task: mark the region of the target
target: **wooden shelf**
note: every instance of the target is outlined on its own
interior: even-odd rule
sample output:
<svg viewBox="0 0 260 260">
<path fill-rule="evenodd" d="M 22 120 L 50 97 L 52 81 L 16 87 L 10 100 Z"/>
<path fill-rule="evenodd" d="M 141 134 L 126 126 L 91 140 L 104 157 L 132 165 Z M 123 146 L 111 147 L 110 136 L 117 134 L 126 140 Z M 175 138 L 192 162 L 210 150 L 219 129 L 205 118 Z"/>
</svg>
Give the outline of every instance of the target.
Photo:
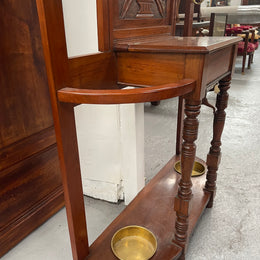
<svg viewBox="0 0 260 260">
<path fill-rule="evenodd" d="M 90 247 L 90 253 L 87 259 L 117 259 L 113 254 L 110 245 L 113 234 L 119 229 L 128 225 L 139 225 L 147 228 L 155 234 L 158 244 L 158 249 L 152 259 L 178 259 L 182 252 L 182 248 L 172 242 L 175 226 L 174 199 L 177 193 L 178 187 L 178 180 L 180 179 L 180 175 L 174 171 L 174 164 L 180 157 L 174 156 L 165 166 L 145 187 L 128 206 L 108 227 Z M 210 198 L 210 193 L 203 191 L 205 180 L 205 175 L 192 178 L 193 184 L 193 197 L 191 201 L 190 223 L 189 227 L 188 236 L 190 236 L 196 225 Z"/>
</svg>

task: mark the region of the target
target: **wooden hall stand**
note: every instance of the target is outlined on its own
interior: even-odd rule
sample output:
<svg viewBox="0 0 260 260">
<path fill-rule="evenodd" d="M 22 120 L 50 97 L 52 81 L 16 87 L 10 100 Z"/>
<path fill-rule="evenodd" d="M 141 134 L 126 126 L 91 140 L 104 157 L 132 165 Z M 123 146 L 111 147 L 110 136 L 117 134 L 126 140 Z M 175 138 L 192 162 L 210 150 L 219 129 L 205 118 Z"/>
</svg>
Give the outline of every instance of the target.
<svg viewBox="0 0 260 260">
<path fill-rule="evenodd" d="M 158 248 L 152 259 L 184 259 L 189 238 L 198 220 L 206 206 L 212 206 L 217 168 L 220 156 L 220 137 L 223 129 L 225 116 L 224 110 L 227 104 L 227 94 L 236 51 L 237 37 L 231 38 L 180 38 L 172 36 L 174 20 L 175 1 L 159 1 L 162 5 L 151 6 L 144 12 L 135 5 L 123 5 L 127 2 L 98 1 L 99 42 L 102 53 L 70 59 L 67 58 L 61 0 L 37 0 L 37 4 L 51 97 L 63 183 L 68 222 L 73 256 L 74 259 L 116 259 L 111 250 L 110 243 L 113 234 L 121 227 L 133 224 L 147 227 L 157 236 Z M 173 165 L 180 156 L 174 156 L 169 162 L 110 225 L 89 248 L 88 242 L 76 137 L 73 106 L 84 103 L 101 104 L 148 102 L 169 98 L 184 95 L 186 117 L 184 121 L 183 137 L 184 141 L 181 154 L 182 176 L 174 172 Z M 198 125 L 197 117 L 200 111 L 201 100 L 205 95 L 207 87 L 220 80 L 220 90 L 217 101 L 217 110 L 214 121 L 214 132 L 211 150 L 208 156 L 208 172 L 206 185 L 204 190 L 205 177 L 200 177 L 191 182 L 191 173 L 195 157 L 195 141 L 197 137 Z M 124 85 L 141 86 L 141 88 L 126 90 L 119 90 Z M 129 27 L 128 21 L 135 27 Z M 150 37 L 156 32 L 156 37 Z M 128 39 L 129 34 L 134 38 Z"/>
</svg>

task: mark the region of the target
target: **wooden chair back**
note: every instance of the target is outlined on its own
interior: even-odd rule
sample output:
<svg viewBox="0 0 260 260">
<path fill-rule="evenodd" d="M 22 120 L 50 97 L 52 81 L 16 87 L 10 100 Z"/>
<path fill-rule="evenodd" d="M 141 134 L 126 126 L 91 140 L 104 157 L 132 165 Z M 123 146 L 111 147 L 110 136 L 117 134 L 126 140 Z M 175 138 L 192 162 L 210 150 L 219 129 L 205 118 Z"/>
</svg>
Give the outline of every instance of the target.
<svg viewBox="0 0 260 260">
<path fill-rule="evenodd" d="M 178 11 L 179 17 L 180 19 L 184 18 L 186 11 L 186 1 L 182 0 L 181 0 L 179 5 L 179 9 Z M 193 19 L 193 20 L 197 20 L 195 21 L 200 22 L 200 5 L 196 4 L 194 4 Z"/>
<path fill-rule="evenodd" d="M 256 28 L 250 28 L 246 26 L 240 26 L 242 27 L 237 26 L 239 27 L 234 27 L 227 29 L 227 35 L 230 36 L 238 36 L 243 37 L 243 41 L 239 42 L 238 47 L 237 56 L 242 56 L 242 74 L 244 74 L 245 70 L 246 57 L 248 56 L 248 64 L 247 68 L 249 69 L 251 68 L 251 64 L 253 61 L 254 52 L 258 45 L 254 44 L 255 32 Z"/>
<path fill-rule="evenodd" d="M 209 36 L 225 36 L 226 31 L 226 27 L 228 15 L 227 14 L 215 13 L 211 13 L 210 21 Z"/>
<path fill-rule="evenodd" d="M 174 35 L 177 12 L 177 0 L 101 0 L 97 0 L 98 27 L 99 49 L 101 51 L 111 50 L 113 47 L 113 42 L 118 39 L 159 35 L 166 34 Z"/>
</svg>

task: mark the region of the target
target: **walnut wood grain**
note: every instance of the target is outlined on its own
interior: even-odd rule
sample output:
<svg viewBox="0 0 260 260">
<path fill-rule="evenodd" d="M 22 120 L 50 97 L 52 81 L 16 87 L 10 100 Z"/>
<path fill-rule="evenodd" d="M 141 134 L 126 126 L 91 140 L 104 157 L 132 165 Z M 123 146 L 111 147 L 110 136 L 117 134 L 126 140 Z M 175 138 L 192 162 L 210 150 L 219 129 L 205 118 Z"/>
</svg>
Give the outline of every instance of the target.
<svg viewBox="0 0 260 260">
<path fill-rule="evenodd" d="M 149 38 L 145 41 L 139 42 L 138 39 L 135 39 L 135 42 L 126 40 L 120 40 L 115 42 L 114 49 L 120 51 L 127 50 L 131 52 L 158 52 L 156 53 L 165 52 L 169 52 L 174 53 L 178 52 L 185 53 L 207 53 L 214 52 L 220 49 L 226 48 L 228 46 L 232 46 L 240 41 L 240 37 L 176 37 L 167 35 L 165 36 L 158 36 L 154 39 Z"/>
<path fill-rule="evenodd" d="M 46 70 L 36 5 L 34 0 L 6 0 L 0 2 L 0 29 L 1 33 L 0 50 L 0 95 L 1 99 L 0 106 L 0 257 L 17 244 L 31 232 L 64 206 L 64 201 L 53 122 Z"/>
<path fill-rule="evenodd" d="M 131 35 L 133 37 L 144 37 L 152 35 L 159 35 L 157 36 L 164 35 L 170 35 L 172 30 L 172 27 L 168 25 L 164 25 L 166 26 L 159 26 L 161 27 L 156 26 L 140 28 L 136 28 L 135 30 L 131 29 L 114 29 L 113 32 L 113 38 L 118 39 L 125 39 L 125 38 L 129 39 L 129 35 Z"/>
<path fill-rule="evenodd" d="M 35 203 L 48 195 L 52 190 L 56 190 L 60 185 L 60 175 L 52 174 L 59 170 L 57 162 L 57 149 L 54 145 L 32 156 L 32 157 L 25 159 L 11 167 L 7 168 L 1 172 L 0 193 L 1 214 L 0 223 L 0 230 L 12 223 L 14 219 L 19 219 L 22 213 L 29 208 L 34 207 Z M 46 185 L 48 185 L 49 189 L 41 189 L 41 187 Z M 19 207 L 19 203 L 23 205 L 23 207 Z M 45 177 L 47 171 L 48 175 L 48 178 Z M 30 199 L 32 197 L 36 198 L 34 200 Z M 12 196 L 8 196 L 11 192 Z M 15 179 L 15 185 L 13 183 Z"/>
<path fill-rule="evenodd" d="M 1 171 L 0 182 L 0 203 L 1 207 L 0 230 L 0 241 L 1 242 L 0 253 L 1 257 L 4 254 L 55 213 L 64 205 L 63 191 L 61 183 L 61 179 L 59 171 L 57 148 L 55 144 L 50 147 L 40 152 L 35 153 L 34 155 L 28 158 L 24 159 L 18 163 Z"/>
<path fill-rule="evenodd" d="M 173 59 L 171 56 L 164 54 L 153 54 L 129 52 L 117 52 L 118 76 L 118 81 L 127 85 L 128 83 L 138 85 L 139 84 L 149 86 L 153 85 L 166 84 L 172 82 L 177 82 L 184 78 L 184 72 L 185 56 L 181 54 L 177 54 Z"/>
<path fill-rule="evenodd" d="M 51 109 L 47 84 L 47 80 L 41 43 L 37 13 L 34 1 L 30 0 L 26 0 L 22 3 L 16 0 L 10 0 L 0 3 L 0 27 L 1 31 L 0 54 L 1 63 L 0 68 L 0 95 L 1 99 L 0 106 L 0 148 L 5 147 L 39 132 L 44 129 L 53 126 L 53 121 L 51 114 Z"/>
<path fill-rule="evenodd" d="M 28 137 L 21 140 L 1 149 L 0 150 L 0 171 L 1 171 L 35 154 L 43 150 L 47 147 L 51 146 L 56 143 L 55 133 L 54 131 L 54 127 L 50 127 L 50 128 L 45 129 L 33 135 L 28 136 Z"/>
<path fill-rule="evenodd" d="M 117 84 L 116 59 L 114 52 L 107 52 L 105 53 L 101 53 L 79 57 L 71 58 L 68 60 L 69 70 L 69 83 L 68 87 L 78 88 L 99 89 L 114 88 L 118 88 Z"/>
<path fill-rule="evenodd" d="M 44 197 L 39 201 L 31 207 L 26 209 L 23 214 L 9 222 L 7 226 L 4 226 L 0 232 L 0 236 L 1 246 L 0 256 L 2 256 L 19 243 L 19 242 L 36 229 L 51 217 L 59 210 L 64 206 L 64 202 L 63 191 L 62 186 L 61 186 L 55 190 L 50 190 L 48 196 Z"/>
</svg>

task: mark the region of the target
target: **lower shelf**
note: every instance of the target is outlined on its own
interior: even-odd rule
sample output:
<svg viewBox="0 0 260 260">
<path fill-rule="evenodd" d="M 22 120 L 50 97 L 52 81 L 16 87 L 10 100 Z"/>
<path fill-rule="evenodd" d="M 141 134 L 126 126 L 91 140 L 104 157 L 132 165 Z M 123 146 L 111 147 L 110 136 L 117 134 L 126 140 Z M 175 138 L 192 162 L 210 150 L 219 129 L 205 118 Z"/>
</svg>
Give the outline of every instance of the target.
<svg viewBox="0 0 260 260">
<path fill-rule="evenodd" d="M 180 175 L 174 171 L 174 164 L 180 158 L 175 155 L 156 176 L 155 176 L 126 208 L 108 227 L 96 240 L 90 247 L 90 253 L 87 258 L 98 260 L 104 259 L 108 260 L 113 259 L 117 259 L 113 254 L 110 245 L 113 234 L 119 229 L 128 225 L 139 225 L 147 228 L 153 232 L 157 238 L 158 246 L 156 254 L 151 258 L 160 260 L 163 259 L 178 259 L 182 252 L 182 248 L 172 242 L 175 226 L 174 199 L 177 193 L 178 187 L 178 182 Z M 205 175 L 192 178 L 193 184 L 193 197 L 191 203 L 190 221 L 188 233 L 190 236 L 194 229 L 196 224 L 205 208 L 210 198 L 210 194 L 203 191 L 203 189 L 205 182 Z"/>
</svg>

